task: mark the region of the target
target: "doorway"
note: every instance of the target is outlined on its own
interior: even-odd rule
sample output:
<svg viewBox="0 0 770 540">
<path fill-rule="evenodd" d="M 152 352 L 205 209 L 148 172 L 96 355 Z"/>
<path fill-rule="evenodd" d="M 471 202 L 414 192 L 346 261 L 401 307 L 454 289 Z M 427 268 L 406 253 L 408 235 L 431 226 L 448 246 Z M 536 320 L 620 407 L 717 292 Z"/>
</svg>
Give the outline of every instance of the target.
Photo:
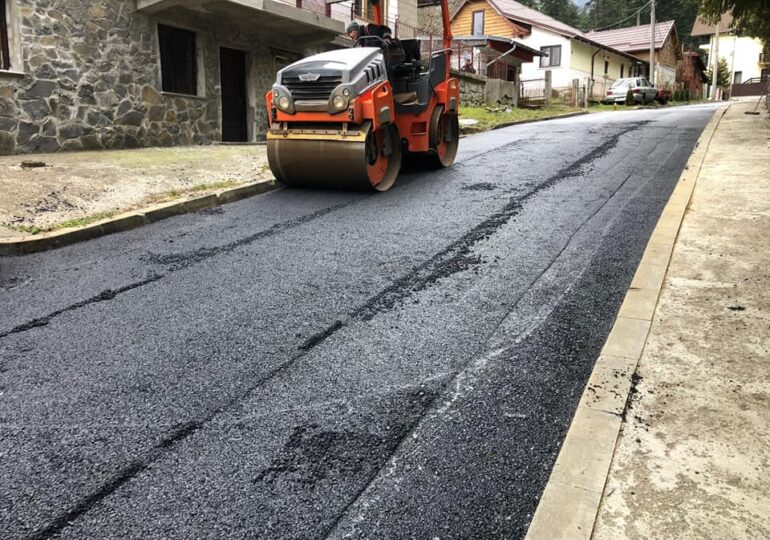
<svg viewBox="0 0 770 540">
<path fill-rule="evenodd" d="M 246 52 L 234 49 L 220 48 L 220 68 L 222 111 L 222 142 L 248 142 L 248 133 L 246 75 Z"/>
</svg>

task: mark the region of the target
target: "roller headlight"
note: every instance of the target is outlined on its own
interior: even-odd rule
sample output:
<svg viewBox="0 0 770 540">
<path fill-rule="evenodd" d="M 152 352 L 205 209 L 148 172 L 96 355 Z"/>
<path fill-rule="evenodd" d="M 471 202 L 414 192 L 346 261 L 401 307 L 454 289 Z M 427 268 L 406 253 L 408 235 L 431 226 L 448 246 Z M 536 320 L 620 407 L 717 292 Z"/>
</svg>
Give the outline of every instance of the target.
<svg viewBox="0 0 770 540">
<path fill-rule="evenodd" d="M 277 101 L 277 107 L 283 111 L 287 111 L 290 109 L 291 103 L 291 102 L 287 96 L 280 96 Z"/>
<path fill-rule="evenodd" d="M 347 106 L 348 102 L 349 101 L 342 96 L 338 95 L 333 98 L 332 103 L 333 108 L 338 111 L 344 110 Z"/>
</svg>

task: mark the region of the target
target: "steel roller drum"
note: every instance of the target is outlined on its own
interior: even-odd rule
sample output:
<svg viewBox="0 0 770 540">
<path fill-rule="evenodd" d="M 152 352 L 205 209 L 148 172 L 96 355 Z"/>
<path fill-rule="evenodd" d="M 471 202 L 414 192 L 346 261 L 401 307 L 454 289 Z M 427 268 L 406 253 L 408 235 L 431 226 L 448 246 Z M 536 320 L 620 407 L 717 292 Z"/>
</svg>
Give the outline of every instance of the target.
<svg viewBox="0 0 770 540">
<path fill-rule="evenodd" d="M 399 139 L 394 127 L 384 129 L 379 135 L 370 131 L 369 125 L 364 125 L 360 130 L 344 135 L 340 132 L 313 132 L 309 130 L 289 130 L 285 133 L 275 129 L 268 132 L 267 148 L 269 165 L 277 180 L 288 186 L 322 189 L 363 190 L 385 191 L 392 186 L 400 168 L 401 152 Z M 390 155 L 386 156 L 380 151 L 385 137 L 390 137 Z"/>
</svg>

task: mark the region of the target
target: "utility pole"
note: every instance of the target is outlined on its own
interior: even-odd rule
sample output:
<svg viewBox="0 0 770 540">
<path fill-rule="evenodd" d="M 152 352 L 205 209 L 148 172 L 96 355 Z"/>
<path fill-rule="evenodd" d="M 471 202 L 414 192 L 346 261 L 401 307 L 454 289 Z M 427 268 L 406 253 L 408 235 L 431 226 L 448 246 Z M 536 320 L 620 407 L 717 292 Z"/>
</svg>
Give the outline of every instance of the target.
<svg viewBox="0 0 770 540">
<path fill-rule="evenodd" d="M 655 78 L 655 7 L 656 5 L 655 0 L 651 0 L 651 4 L 650 25 L 651 29 L 650 34 L 650 55 L 649 64 L 650 68 L 649 79 L 654 87 L 656 83 Z"/>
<path fill-rule="evenodd" d="M 718 21 L 715 26 L 715 33 L 711 50 L 713 58 L 712 79 L 712 101 L 717 102 L 718 86 L 719 51 L 720 21 Z"/>
</svg>

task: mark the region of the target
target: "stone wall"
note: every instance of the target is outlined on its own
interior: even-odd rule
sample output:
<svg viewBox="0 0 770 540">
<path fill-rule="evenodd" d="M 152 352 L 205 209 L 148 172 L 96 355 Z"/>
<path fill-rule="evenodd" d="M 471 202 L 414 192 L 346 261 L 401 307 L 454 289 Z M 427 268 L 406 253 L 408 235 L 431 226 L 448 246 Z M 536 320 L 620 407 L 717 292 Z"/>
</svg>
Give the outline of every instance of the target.
<svg viewBox="0 0 770 540">
<path fill-rule="evenodd" d="M 213 32 L 198 31 L 199 70 L 202 74 L 198 90 L 201 97 L 174 95 L 162 92 L 156 21 L 135 10 L 135 2 L 122 0 L 11 0 L 16 2 L 21 33 L 23 65 L 16 68 L 23 76 L 14 76 L 0 72 L 0 154 L 69 150 L 205 144 L 220 139 L 219 46 L 234 46 L 248 51 L 249 107 L 248 116 L 250 140 L 258 139 L 267 127 L 267 114 L 262 99 L 274 80 L 273 55 L 268 45 L 261 42 L 257 30 L 217 23 Z M 213 26 L 211 21 L 182 21 L 194 28 Z"/>
<path fill-rule="evenodd" d="M 468 106 L 480 106 L 484 104 L 484 97 L 486 78 L 477 75 L 455 70 L 452 70 L 452 76 L 458 78 L 460 83 L 460 96 L 461 104 Z"/>
</svg>

